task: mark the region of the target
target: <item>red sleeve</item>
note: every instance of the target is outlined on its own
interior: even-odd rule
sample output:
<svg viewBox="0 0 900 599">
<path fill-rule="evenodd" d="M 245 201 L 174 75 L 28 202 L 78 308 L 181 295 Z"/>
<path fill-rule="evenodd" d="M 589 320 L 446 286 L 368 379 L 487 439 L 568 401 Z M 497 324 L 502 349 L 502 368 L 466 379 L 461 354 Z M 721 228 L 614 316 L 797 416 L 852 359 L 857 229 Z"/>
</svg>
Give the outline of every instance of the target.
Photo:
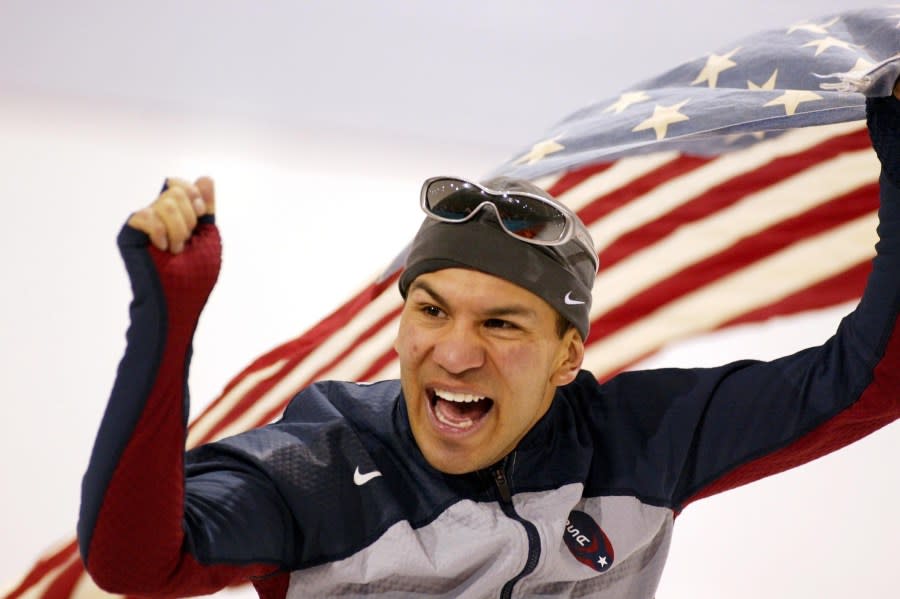
<svg viewBox="0 0 900 599">
<path fill-rule="evenodd" d="M 230 584 L 271 575 L 277 571 L 277 563 L 203 563 L 191 552 L 186 538 L 184 452 L 188 411 L 187 378 L 193 334 L 200 314 L 219 272 L 221 251 L 219 233 L 210 216 L 202 220 L 183 253 L 175 255 L 149 247 L 146 235 L 125 226 L 118 241 L 134 289 L 126 352 L 120 364 L 116 380 L 83 483 L 81 512 L 78 525 L 79 543 L 86 569 L 101 588 L 117 593 L 151 595 L 185 595 L 210 593 Z M 284 596 L 286 575 L 278 575 L 262 586 Z"/>
</svg>

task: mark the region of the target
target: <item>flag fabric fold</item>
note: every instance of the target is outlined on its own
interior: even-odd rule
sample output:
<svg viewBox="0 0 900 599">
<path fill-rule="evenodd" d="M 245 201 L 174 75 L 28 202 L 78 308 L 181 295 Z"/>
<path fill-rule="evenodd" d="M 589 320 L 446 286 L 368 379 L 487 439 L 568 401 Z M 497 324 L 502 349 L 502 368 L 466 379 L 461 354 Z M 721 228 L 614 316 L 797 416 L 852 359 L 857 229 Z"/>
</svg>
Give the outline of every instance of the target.
<svg viewBox="0 0 900 599">
<path fill-rule="evenodd" d="M 753 36 L 597 102 L 562 120 L 529 148 L 518 153 L 494 172 L 533 179 L 576 211 L 592 231 L 601 259 L 591 314 L 591 335 L 586 341 L 585 367 L 603 380 L 677 340 L 730 326 L 853 301 L 861 293 L 874 251 L 879 166 L 869 143 L 864 121 L 864 94 L 886 95 L 900 72 L 898 37 L 899 16 L 890 9 L 871 9 L 826 17 Z M 392 344 L 402 304 L 396 285 L 403 254 L 387 271 L 310 330 L 258 358 L 234 378 L 190 426 L 187 445 L 194 446 L 271 422 L 299 389 L 318 379 L 372 380 L 400 375 Z M 49 551 L 6 595 L 7 599 L 57 599 L 102 595 L 83 571 L 74 540 Z"/>
</svg>

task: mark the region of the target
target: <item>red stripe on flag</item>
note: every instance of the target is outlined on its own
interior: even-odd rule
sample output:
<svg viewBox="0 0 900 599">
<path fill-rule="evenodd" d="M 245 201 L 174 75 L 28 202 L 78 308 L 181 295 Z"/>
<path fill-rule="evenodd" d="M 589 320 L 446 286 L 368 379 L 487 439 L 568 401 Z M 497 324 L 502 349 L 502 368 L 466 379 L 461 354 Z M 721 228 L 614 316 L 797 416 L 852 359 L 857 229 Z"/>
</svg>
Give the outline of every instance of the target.
<svg viewBox="0 0 900 599">
<path fill-rule="evenodd" d="M 566 173 L 561 177 L 551 186 L 547 190 L 552 196 L 558 196 L 566 192 L 590 178 L 605 171 L 612 166 L 615 162 L 609 162 L 605 163 L 600 163 L 588 166 L 574 171 L 570 171 Z"/>
<path fill-rule="evenodd" d="M 42 582 L 45 577 L 68 561 L 78 552 L 77 541 L 73 540 L 55 552 L 38 560 L 22 581 L 7 594 L 4 599 L 17 599 L 36 585 Z M 76 562 L 80 565 L 80 561 Z"/>
<path fill-rule="evenodd" d="M 63 570 L 52 582 L 42 595 L 42 599 L 66 599 L 70 598 L 76 585 L 82 577 L 86 575 L 81 560 L 76 560 L 67 565 Z"/>
</svg>

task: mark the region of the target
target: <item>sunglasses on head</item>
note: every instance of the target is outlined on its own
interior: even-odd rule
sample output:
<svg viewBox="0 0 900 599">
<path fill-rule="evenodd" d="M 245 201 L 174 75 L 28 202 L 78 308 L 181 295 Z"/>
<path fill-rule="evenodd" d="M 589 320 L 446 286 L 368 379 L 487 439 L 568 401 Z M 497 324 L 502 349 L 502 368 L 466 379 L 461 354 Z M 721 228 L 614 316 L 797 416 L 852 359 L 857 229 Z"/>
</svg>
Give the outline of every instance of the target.
<svg viewBox="0 0 900 599">
<path fill-rule="evenodd" d="M 435 177 L 426 180 L 422 187 L 420 200 L 422 208 L 428 216 L 442 222 L 461 223 L 469 220 L 484 209 L 492 209 L 502 229 L 513 237 L 532 244 L 546 246 L 559 246 L 573 240 L 581 246 L 592 259 L 596 271 L 599 262 L 592 242 L 575 214 L 562 205 L 539 195 L 521 191 L 502 191 L 492 190 L 479 184 L 452 177 Z"/>
</svg>

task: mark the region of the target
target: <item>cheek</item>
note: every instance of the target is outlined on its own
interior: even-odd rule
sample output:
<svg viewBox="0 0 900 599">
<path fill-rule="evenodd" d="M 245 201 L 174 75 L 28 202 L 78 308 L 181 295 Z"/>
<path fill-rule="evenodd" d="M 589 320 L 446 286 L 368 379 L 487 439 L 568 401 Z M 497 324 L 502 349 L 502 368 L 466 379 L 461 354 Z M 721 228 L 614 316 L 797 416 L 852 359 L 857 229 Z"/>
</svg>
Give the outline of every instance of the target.
<svg viewBox="0 0 900 599">
<path fill-rule="evenodd" d="M 548 359 L 543 347 L 538 344 L 517 344 L 495 353 L 497 366 L 506 372 L 516 373 L 519 381 L 528 377 L 532 383 L 535 376 L 542 376 L 547 369 Z"/>
<path fill-rule="evenodd" d="M 422 345 L 421 341 L 415 333 L 415 328 L 406 326 L 401 322 L 397 337 L 394 344 L 394 348 L 397 353 L 401 363 L 409 363 L 417 361 L 420 354 Z"/>
</svg>

